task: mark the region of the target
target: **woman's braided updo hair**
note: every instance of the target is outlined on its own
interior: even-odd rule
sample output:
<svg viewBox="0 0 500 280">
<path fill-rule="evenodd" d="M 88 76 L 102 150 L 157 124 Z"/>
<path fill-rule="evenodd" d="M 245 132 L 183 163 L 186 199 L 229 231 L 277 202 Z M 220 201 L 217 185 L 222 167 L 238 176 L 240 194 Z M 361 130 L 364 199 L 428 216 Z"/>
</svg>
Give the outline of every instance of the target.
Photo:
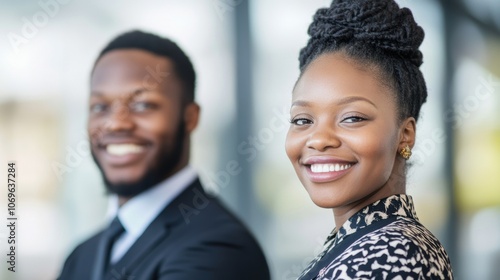
<svg viewBox="0 0 500 280">
<path fill-rule="evenodd" d="M 400 120 L 413 116 L 418 121 L 420 109 L 427 97 L 427 91 L 425 82 L 419 67 L 422 63 L 422 54 L 418 49 L 424 38 L 424 31 L 415 21 L 410 10 L 406 8 L 401 8 L 392 0 L 334 0 L 330 7 L 319 9 L 314 16 L 314 19 L 308 30 L 310 38 L 307 44 L 299 53 L 300 69 L 302 74 L 313 60 L 322 54 L 336 52 L 340 52 L 365 65 L 376 67 L 396 94 Z"/>
</svg>

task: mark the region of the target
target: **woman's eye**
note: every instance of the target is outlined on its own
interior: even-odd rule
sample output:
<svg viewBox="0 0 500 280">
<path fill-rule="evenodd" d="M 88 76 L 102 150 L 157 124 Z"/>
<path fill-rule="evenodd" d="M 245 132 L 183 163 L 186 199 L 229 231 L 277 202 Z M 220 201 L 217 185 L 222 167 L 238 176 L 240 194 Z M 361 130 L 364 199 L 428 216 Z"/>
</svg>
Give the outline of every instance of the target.
<svg viewBox="0 0 500 280">
<path fill-rule="evenodd" d="M 105 111 L 109 107 L 105 104 L 101 103 L 95 103 L 97 104 L 92 104 L 90 107 L 90 112 L 93 113 L 100 113 Z"/>
<path fill-rule="evenodd" d="M 304 118 L 297 118 L 299 119 L 294 119 L 290 122 L 293 124 L 299 126 L 310 124 L 312 123 L 312 121 Z"/>
<path fill-rule="evenodd" d="M 342 120 L 342 122 L 347 123 L 354 123 L 361 122 L 367 119 L 364 118 L 359 116 L 351 116 L 349 117 L 348 117 Z"/>
</svg>

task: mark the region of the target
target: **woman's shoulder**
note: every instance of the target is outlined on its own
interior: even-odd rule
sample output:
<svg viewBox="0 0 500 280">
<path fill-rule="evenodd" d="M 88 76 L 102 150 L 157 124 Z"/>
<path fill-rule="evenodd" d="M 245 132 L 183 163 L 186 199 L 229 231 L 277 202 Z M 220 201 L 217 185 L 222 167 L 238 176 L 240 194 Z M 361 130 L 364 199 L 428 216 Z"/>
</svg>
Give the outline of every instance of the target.
<svg viewBox="0 0 500 280">
<path fill-rule="evenodd" d="M 430 266 L 434 264 L 429 260 L 441 260 L 449 264 L 449 258 L 444 248 L 438 239 L 425 227 L 417 220 L 405 217 L 399 217 L 396 221 L 365 235 L 353 244 L 361 247 L 365 247 L 369 244 L 374 242 L 377 246 L 368 246 L 370 251 L 386 250 L 389 255 L 393 257 L 397 257 L 401 262 L 404 258 L 411 262 L 419 262 L 426 266 Z"/>
<path fill-rule="evenodd" d="M 447 253 L 439 241 L 432 233 L 416 220 L 400 216 L 396 221 L 368 233 L 364 235 L 354 242 L 323 271 L 330 275 L 342 275 L 354 278 L 370 278 L 379 275 L 384 276 L 383 279 L 401 276 L 405 279 L 412 277 L 416 279 L 452 279 L 451 265 Z M 329 279 L 325 273 L 325 279 Z"/>
<path fill-rule="evenodd" d="M 398 216 L 397 220 L 385 226 L 366 234 L 361 238 L 376 239 L 380 238 L 381 243 L 387 242 L 390 247 L 400 243 L 406 245 L 411 246 L 416 245 L 416 249 L 420 248 L 424 250 L 431 248 L 444 248 L 436 237 L 424 226 L 417 220 L 408 217 Z"/>
</svg>

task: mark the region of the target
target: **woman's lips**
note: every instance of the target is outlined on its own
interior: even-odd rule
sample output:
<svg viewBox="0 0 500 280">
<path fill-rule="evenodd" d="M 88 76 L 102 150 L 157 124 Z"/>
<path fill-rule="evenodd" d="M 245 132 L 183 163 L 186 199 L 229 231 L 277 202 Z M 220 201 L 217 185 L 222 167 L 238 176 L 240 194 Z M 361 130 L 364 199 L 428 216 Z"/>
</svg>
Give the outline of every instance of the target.
<svg viewBox="0 0 500 280">
<path fill-rule="evenodd" d="M 309 180 L 315 183 L 321 183 L 330 182 L 338 179 L 351 170 L 353 165 L 352 164 L 344 165 L 339 166 L 338 164 L 326 165 L 328 167 L 320 167 L 326 164 L 319 164 L 320 165 L 318 168 L 317 164 L 311 165 L 305 166 Z M 327 168 L 326 170 L 322 168 Z"/>
<path fill-rule="evenodd" d="M 322 183 L 334 181 L 338 179 L 344 175 L 349 172 L 356 163 L 343 160 L 336 159 L 324 157 L 317 157 L 313 158 L 310 158 L 305 161 L 304 162 L 303 166 L 306 170 L 307 176 L 309 180 L 315 183 Z"/>
</svg>

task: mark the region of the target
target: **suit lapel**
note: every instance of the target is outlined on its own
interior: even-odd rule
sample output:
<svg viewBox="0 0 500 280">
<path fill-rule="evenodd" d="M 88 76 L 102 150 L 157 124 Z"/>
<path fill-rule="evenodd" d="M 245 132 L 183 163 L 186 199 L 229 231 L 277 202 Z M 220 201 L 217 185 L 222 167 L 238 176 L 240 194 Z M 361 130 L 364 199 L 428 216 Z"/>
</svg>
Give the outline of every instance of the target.
<svg viewBox="0 0 500 280">
<path fill-rule="evenodd" d="M 102 240 L 102 232 L 99 236 L 98 246 L 96 251 L 96 255 L 93 268 L 91 280 L 101 280 L 103 275 L 104 275 L 104 268 L 107 261 L 105 258 L 105 245 Z"/>
<path fill-rule="evenodd" d="M 141 261 L 146 259 L 147 255 L 164 240 L 165 240 L 170 232 L 170 228 L 183 221 L 183 217 L 179 209 L 179 205 L 185 203 L 189 205 L 192 204 L 193 198 L 196 193 L 193 190 L 204 193 L 199 179 L 197 179 L 176 198 L 170 203 L 165 208 L 154 220 L 120 260 L 107 271 L 105 279 L 109 279 L 112 275 L 115 279 L 120 279 L 119 275 L 123 276 L 128 272 L 132 271 L 136 266 L 140 265 Z"/>
<path fill-rule="evenodd" d="M 107 277 L 104 279 L 108 279 L 111 276 L 115 277 L 111 279 L 120 279 L 118 275 L 125 276 L 121 275 L 129 271 L 130 271 L 144 259 L 146 254 L 150 252 L 154 248 L 168 235 L 168 228 L 164 224 L 154 221 L 131 247 L 127 252 L 116 264 L 111 266 L 107 273 Z"/>
</svg>

